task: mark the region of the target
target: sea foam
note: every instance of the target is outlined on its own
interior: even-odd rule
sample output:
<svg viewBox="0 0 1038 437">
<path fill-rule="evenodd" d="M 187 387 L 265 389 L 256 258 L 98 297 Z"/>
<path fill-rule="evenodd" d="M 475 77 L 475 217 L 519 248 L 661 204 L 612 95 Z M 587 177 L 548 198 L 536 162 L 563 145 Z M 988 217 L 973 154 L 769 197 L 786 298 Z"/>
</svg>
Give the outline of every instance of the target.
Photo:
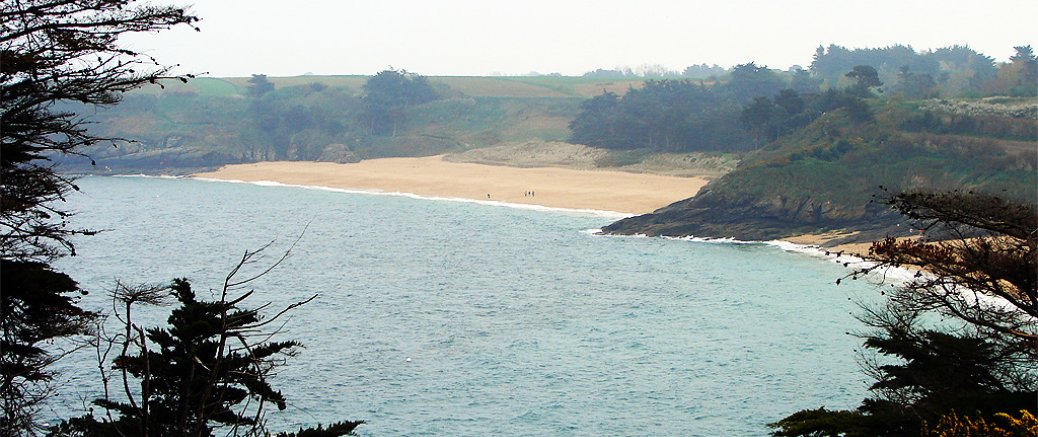
<svg viewBox="0 0 1038 437">
<path fill-rule="evenodd" d="M 811 257 L 841 265 L 853 272 L 869 269 L 876 267 L 877 263 L 858 256 L 850 255 L 837 251 L 823 249 L 816 245 L 800 244 L 782 240 L 769 240 L 765 241 L 747 240 L 741 240 L 730 237 L 709 238 L 690 236 L 675 237 L 662 235 L 661 239 L 676 241 L 684 241 L 702 244 L 737 245 L 757 245 L 774 247 L 786 252 Z M 929 277 L 927 273 L 900 267 L 887 267 L 873 270 L 866 277 L 874 282 L 898 285 L 914 280 Z M 645 234 L 624 235 L 606 234 L 600 229 L 589 229 L 582 232 L 591 235 L 613 237 L 633 237 L 646 238 Z"/>
</svg>

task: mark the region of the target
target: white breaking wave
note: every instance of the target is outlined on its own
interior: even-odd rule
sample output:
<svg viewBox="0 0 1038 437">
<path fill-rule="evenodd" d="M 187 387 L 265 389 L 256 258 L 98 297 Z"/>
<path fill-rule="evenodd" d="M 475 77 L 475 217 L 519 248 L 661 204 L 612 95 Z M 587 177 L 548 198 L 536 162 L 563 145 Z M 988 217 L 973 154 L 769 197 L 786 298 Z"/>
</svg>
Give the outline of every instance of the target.
<svg viewBox="0 0 1038 437">
<path fill-rule="evenodd" d="M 165 179 L 182 179 L 186 178 L 185 176 L 169 175 L 158 175 L 136 174 L 124 174 L 120 175 L 112 175 L 109 177 L 126 178 L 142 178 Z"/>
<path fill-rule="evenodd" d="M 684 241 L 706 244 L 737 245 L 757 245 L 774 247 L 793 254 L 804 255 L 838 264 L 853 271 L 874 267 L 878 264 L 860 257 L 841 253 L 837 251 L 827 250 L 815 245 L 798 244 L 782 240 L 756 241 L 752 240 L 739 240 L 731 237 L 709 238 L 690 236 L 676 237 L 662 236 L 663 240 Z M 927 275 L 910 269 L 897 267 L 889 267 L 882 269 L 878 269 L 867 276 L 871 279 L 896 285 L 920 278 L 916 274 Z M 601 229 L 590 229 L 583 232 L 593 235 L 612 237 L 647 237 L 643 234 L 627 235 L 603 234 Z"/>
<path fill-rule="evenodd" d="M 797 244 L 781 240 L 771 240 L 763 243 L 777 247 L 787 252 L 802 254 L 831 261 L 843 265 L 847 268 L 857 270 L 875 267 L 878 263 L 853 255 L 843 254 L 837 251 L 823 249 L 816 245 Z M 928 275 L 915 270 L 899 267 L 889 267 L 878 269 L 869 275 L 873 279 L 880 278 L 884 283 L 901 284 L 918 278 L 916 274 Z"/>
<path fill-rule="evenodd" d="M 720 244 L 741 245 L 755 245 L 762 244 L 764 242 L 743 240 L 739 240 L 730 237 L 708 238 L 704 238 L 692 236 L 674 237 L 663 236 L 662 238 L 672 240 L 690 241 L 700 243 Z"/>
<path fill-rule="evenodd" d="M 622 235 L 612 234 L 605 234 L 601 228 L 592 228 L 581 231 L 583 233 L 589 235 L 610 238 L 649 238 L 649 236 L 645 234 Z M 627 216 L 630 217 L 630 215 Z"/>
</svg>

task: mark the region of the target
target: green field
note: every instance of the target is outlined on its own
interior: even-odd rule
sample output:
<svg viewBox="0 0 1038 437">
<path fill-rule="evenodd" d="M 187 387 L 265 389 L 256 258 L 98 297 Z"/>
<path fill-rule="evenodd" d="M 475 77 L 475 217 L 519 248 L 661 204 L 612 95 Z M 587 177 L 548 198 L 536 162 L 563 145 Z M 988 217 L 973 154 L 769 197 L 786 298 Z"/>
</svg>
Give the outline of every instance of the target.
<svg viewBox="0 0 1038 437">
<path fill-rule="evenodd" d="M 598 78 L 543 76 L 526 77 L 522 76 L 430 76 L 429 80 L 433 85 L 442 84 L 449 88 L 453 94 L 471 97 L 570 97 L 589 98 L 607 91 L 622 94 L 632 87 L 639 87 L 644 83 L 644 79 L 627 79 L 605 80 Z M 177 81 L 164 82 L 165 90 L 157 86 L 144 88 L 135 92 L 151 94 L 174 93 L 195 93 L 201 96 L 222 97 L 245 94 L 249 77 L 223 78 L 200 77 L 183 84 Z M 317 83 L 330 87 L 341 88 L 354 93 L 360 93 L 363 85 L 370 76 L 356 75 L 306 75 L 287 77 L 267 77 L 278 89 Z"/>
</svg>

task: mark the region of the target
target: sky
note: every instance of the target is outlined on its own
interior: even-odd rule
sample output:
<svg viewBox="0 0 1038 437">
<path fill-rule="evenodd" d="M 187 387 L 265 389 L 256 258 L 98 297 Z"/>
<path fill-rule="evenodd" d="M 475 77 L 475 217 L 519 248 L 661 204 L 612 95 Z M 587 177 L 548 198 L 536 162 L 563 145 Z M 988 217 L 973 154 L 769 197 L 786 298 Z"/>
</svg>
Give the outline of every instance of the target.
<svg viewBox="0 0 1038 437">
<path fill-rule="evenodd" d="M 176 72 L 229 78 L 261 73 L 270 76 L 357 74 L 369 75 L 391 67 L 429 76 L 524 75 L 532 72 L 577 75 L 603 67 L 658 65 L 679 71 L 690 65 L 704 63 L 727 67 L 752 61 L 775 69 L 809 65 L 816 46 L 834 44 L 849 48 L 882 47 L 900 43 L 922 50 L 965 44 L 1004 63 L 1014 53 L 1013 46 L 1030 44 L 1038 49 L 1038 1 L 882 0 L 862 1 L 820 0 L 647 0 L 629 1 L 595 0 L 253 0 L 245 1 L 215 0 L 171 1 L 186 6 L 202 19 L 199 32 L 183 27 L 159 33 L 123 37 L 122 44 L 156 57 L 162 64 L 180 64 Z M 170 0 L 150 2 L 170 5 Z"/>
</svg>

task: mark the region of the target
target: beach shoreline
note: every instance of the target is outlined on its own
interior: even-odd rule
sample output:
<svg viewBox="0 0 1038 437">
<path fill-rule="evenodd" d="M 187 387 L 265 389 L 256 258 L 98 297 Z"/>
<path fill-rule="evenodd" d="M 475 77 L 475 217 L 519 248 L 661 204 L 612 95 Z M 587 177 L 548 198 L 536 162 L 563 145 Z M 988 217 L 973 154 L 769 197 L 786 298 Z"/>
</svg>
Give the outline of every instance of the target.
<svg viewBox="0 0 1038 437">
<path fill-rule="evenodd" d="M 695 195 L 710 180 L 705 177 L 679 177 L 606 170 L 582 170 L 553 167 L 522 168 L 484 164 L 448 162 L 441 155 L 421 158 L 382 158 L 344 164 L 320 162 L 281 161 L 228 165 L 214 171 L 192 174 L 192 178 L 244 182 L 274 182 L 279 184 L 386 193 L 406 193 L 427 198 L 450 198 L 565 209 L 609 211 L 627 214 L 643 214 Z"/>
<path fill-rule="evenodd" d="M 521 167 L 448 161 L 440 155 L 420 158 L 381 158 L 346 164 L 298 161 L 276 161 L 228 165 L 214 171 L 191 174 L 191 178 L 228 182 L 257 183 L 420 197 L 430 199 L 458 200 L 524 208 L 538 208 L 606 213 L 618 217 L 648 213 L 677 201 L 692 197 L 710 181 L 709 176 L 691 177 L 668 176 L 607 170 L 581 169 L 554 167 Z M 849 233 L 831 233 L 792 236 L 781 240 L 804 248 L 818 248 L 822 251 L 841 252 L 850 255 L 865 256 L 871 243 L 851 243 L 822 248 L 827 242 Z"/>
</svg>

